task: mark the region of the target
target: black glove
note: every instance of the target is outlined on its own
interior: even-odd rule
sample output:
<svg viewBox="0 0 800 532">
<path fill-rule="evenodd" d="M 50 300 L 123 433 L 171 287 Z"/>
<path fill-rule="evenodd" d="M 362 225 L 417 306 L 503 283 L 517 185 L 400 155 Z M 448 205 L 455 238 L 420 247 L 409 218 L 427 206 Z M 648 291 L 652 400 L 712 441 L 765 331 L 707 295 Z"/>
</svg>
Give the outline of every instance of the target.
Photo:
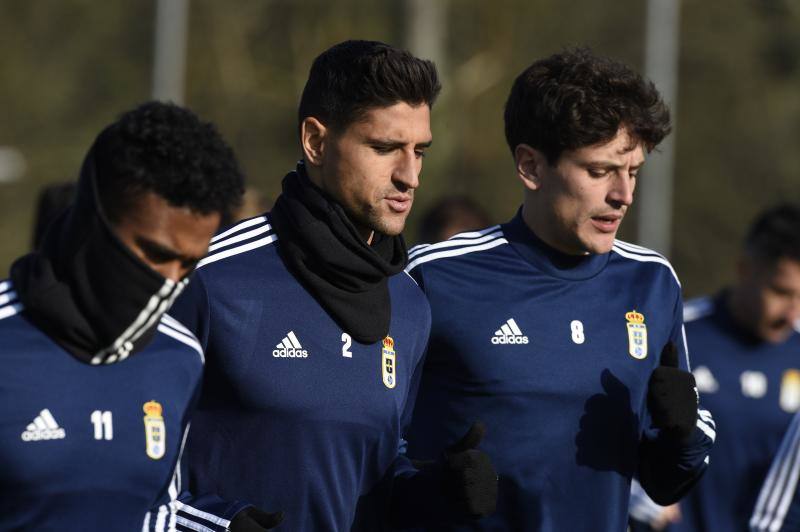
<svg viewBox="0 0 800 532">
<path fill-rule="evenodd" d="M 464 436 L 444 452 L 443 485 L 446 496 L 457 514 L 476 519 L 490 515 L 495 512 L 498 488 L 498 476 L 487 454 L 477 449 L 486 432 L 485 425 L 478 420 L 470 428 Z"/>
<path fill-rule="evenodd" d="M 697 408 L 699 401 L 695 380 L 692 374 L 678 368 L 678 353 L 674 343 L 670 342 L 664 346 L 661 355 L 660 366 L 654 370 L 649 380 L 647 400 L 654 426 L 660 429 L 669 438 L 677 442 L 684 442 L 693 432 L 697 419 Z"/>
<path fill-rule="evenodd" d="M 262 532 L 266 530 L 270 530 L 278 526 L 284 519 L 284 512 L 267 513 L 255 507 L 250 506 L 236 514 L 232 520 L 229 527 L 229 532 Z"/>
</svg>

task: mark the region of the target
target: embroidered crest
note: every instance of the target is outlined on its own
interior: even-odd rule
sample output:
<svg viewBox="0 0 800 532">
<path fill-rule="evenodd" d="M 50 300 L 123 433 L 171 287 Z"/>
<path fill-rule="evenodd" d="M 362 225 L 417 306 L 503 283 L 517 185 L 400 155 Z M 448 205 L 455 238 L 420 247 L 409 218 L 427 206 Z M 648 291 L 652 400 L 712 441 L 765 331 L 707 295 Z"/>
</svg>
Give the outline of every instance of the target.
<svg viewBox="0 0 800 532">
<path fill-rule="evenodd" d="M 396 354 L 394 348 L 394 342 L 392 338 L 388 336 L 384 338 L 382 348 L 382 379 L 384 384 L 387 388 L 392 389 L 396 386 L 397 375 Z"/>
<path fill-rule="evenodd" d="M 626 313 L 625 317 L 627 321 L 627 325 L 629 345 L 629 354 L 633 357 L 640 360 L 646 358 L 648 352 L 647 345 L 647 330 L 644 322 L 645 318 L 644 315 L 634 310 L 630 312 Z"/>
<path fill-rule="evenodd" d="M 162 407 L 157 401 L 150 401 L 144 404 L 143 409 L 145 414 L 144 419 L 146 447 L 146 453 L 149 458 L 156 460 L 161 459 L 164 455 L 166 450 L 165 443 L 166 432 L 164 420 L 162 414 Z"/>
</svg>

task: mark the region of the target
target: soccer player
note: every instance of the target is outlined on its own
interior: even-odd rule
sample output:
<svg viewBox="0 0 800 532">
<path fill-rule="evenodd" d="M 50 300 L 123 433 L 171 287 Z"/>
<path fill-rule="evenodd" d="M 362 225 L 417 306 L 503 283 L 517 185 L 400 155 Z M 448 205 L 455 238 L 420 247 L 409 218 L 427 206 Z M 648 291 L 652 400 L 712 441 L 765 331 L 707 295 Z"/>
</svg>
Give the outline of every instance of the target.
<svg viewBox="0 0 800 532">
<path fill-rule="evenodd" d="M 434 456 L 475 418 L 484 420 L 488 432 L 483 446 L 501 475 L 496 513 L 470 530 L 625 530 L 631 479 L 636 474 L 656 501 L 675 502 L 701 476 L 714 433 L 707 413 L 698 418 L 696 394 L 682 335 L 682 303 L 679 281 L 667 260 L 650 250 L 615 240 L 615 235 L 632 201 L 637 175 L 649 153 L 669 131 L 669 113 L 653 85 L 622 64 L 580 49 L 564 51 L 533 63 L 515 81 L 505 108 L 506 136 L 524 192 L 523 206 L 510 222 L 411 250 L 408 270 L 425 291 L 432 310 L 431 340 L 408 439 L 410 456 Z"/>
<path fill-rule="evenodd" d="M 392 503 L 383 510 L 383 498 L 374 496 L 359 517 L 359 526 L 373 530 L 384 524 L 368 520 L 377 515 L 403 524 L 420 513 L 403 505 L 399 495 L 425 496 L 423 477 L 449 487 L 443 495 L 455 513 L 480 514 L 492 509 L 496 476 L 485 456 L 474 448 L 480 439 L 480 426 L 475 427 L 442 458 L 440 475 L 421 475 L 402 454 L 402 429 L 410 414 L 429 331 L 430 310 L 421 291 L 403 270 L 408 257 L 401 233 L 418 185 L 423 156 L 431 143 L 430 110 L 440 89 L 434 64 L 387 45 L 369 41 L 346 41 L 330 48 L 315 59 L 299 104 L 299 132 L 302 161 L 283 180 L 283 190 L 270 213 L 242 222 L 216 236 L 189 289 L 176 306 L 207 352 L 208 371 L 187 449 L 193 483 L 198 489 L 283 509 L 292 531 L 348 530 L 354 521 L 357 504 L 384 476 L 397 478 L 391 489 Z"/>
<path fill-rule="evenodd" d="M 784 204 L 766 210 L 754 222 L 748 232 L 738 264 L 736 282 L 716 295 L 687 302 L 684 311 L 687 339 L 693 355 L 693 372 L 705 406 L 712 409 L 719 424 L 719 440 L 714 451 L 714 463 L 705 476 L 680 503 L 680 520 L 669 527 L 669 531 L 747 530 L 761 487 L 793 415 L 800 407 L 800 335 L 796 329 L 800 311 L 800 207 Z M 757 530 L 768 530 L 785 515 L 776 498 L 761 497 L 752 525 Z M 770 493 L 783 490 L 781 496 L 788 502 L 792 492 L 772 478 Z M 640 510 L 649 506 L 648 500 L 631 501 L 631 515 L 645 513 Z M 786 475 L 790 468 L 774 467 L 771 477 Z M 662 520 L 662 513 L 654 512 L 653 518 Z"/>
<path fill-rule="evenodd" d="M 100 133 L 84 161 L 73 204 L 49 229 L 39 250 L 14 262 L 10 280 L 0 282 L 0 362 L 4 370 L 0 390 L 0 530 L 131 531 L 208 530 L 252 532 L 273 524 L 279 518 L 239 503 L 227 503 L 213 497 L 189 497 L 180 469 L 182 451 L 189 425 L 189 413 L 199 391 L 204 355 L 194 335 L 165 312 L 187 283 L 187 276 L 205 253 L 222 216 L 238 203 L 244 182 L 232 152 L 211 124 L 201 122 L 192 112 L 170 104 L 147 103 L 127 113 Z"/>
<path fill-rule="evenodd" d="M 684 311 L 687 339 L 693 354 L 693 372 L 705 405 L 712 409 L 719 424 L 719 440 L 714 451 L 714 464 L 680 504 L 681 520 L 670 527 L 669 531 L 747 530 L 749 522 L 756 530 L 776 530 L 772 525 L 782 519 L 786 509 L 768 496 L 760 498 L 752 524 L 750 519 L 767 472 L 794 413 L 800 408 L 800 336 L 796 328 L 800 313 L 800 208 L 786 203 L 763 212 L 749 230 L 740 259 L 735 283 L 714 296 L 688 302 Z M 768 485 L 777 486 L 774 477 L 786 475 L 783 466 L 774 466 Z"/>
</svg>

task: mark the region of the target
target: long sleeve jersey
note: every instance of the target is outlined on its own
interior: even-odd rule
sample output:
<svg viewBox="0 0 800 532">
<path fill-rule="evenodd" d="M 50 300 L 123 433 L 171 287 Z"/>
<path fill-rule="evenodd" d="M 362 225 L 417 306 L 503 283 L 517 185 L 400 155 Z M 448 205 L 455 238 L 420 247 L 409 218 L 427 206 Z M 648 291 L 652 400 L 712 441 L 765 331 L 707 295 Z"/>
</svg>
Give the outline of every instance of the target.
<svg viewBox="0 0 800 532">
<path fill-rule="evenodd" d="M 10 281 L 0 282 L 0 364 L 3 368 L 0 396 L 0 530 L 151 532 L 186 530 L 226 531 L 231 518 L 246 505 L 226 502 L 212 497 L 192 497 L 186 492 L 182 456 L 192 405 L 199 391 L 203 366 L 203 353 L 195 337 L 176 320 L 164 314 L 151 343 L 123 362 L 96 367 L 77 360 L 26 319 L 25 311 Z"/>
<path fill-rule="evenodd" d="M 419 246 L 410 253 L 409 273 L 420 283 L 432 307 L 432 326 L 430 344 L 408 440 L 410 457 L 435 457 L 476 419 L 484 421 L 488 430 L 481 448 L 491 456 L 499 475 L 498 512 L 474 525 L 452 529 L 542 531 L 588 530 L 623 531 L 626 527 L 631 479 L 644 459 L 641 443 L 659 440 L 658 430 L 652 427 L 646 403 L 648 381 L 665 343 L 674 342 L 679 347 L 681 368 L 690 366 L 683 336 L 680 284 L 669 262 L 650 250 L 617 241 L 610 253 L 575 257 L 560 254 L 536 238 L 518 214 L 510 223 L 480 231 L 460 234 L 442 243 Z M 704 469 L 714 433 L 711 416 L 703 411 L 687 446 L 675 451 L 675 466 L 698 477 Z"/>
<path fill-rule="evenodd" d="M 388 279 L 392 309 L 389 336 L 373 344 L 360 344 L 344 331 L 287 269 L 278 252 L 280 244 L 266 215 L 242 222 L 214 238 L 208 256 L 202 261 L 191 284 L 172 309 L 198 337 L 208 359 L 202 394 L 187 445 L 192 484 L 196 490 L 249 501 L 264 509 L 285 511 L 286 517 L 281 529 L 296 531 L 348 530 L 353 522 L 357 503 L 383 479 L 413 468 L 402 456 L 403 442 L 402 426 L 409 419 L 430 326 L 430 309 L 420 289 L 405 272 Z"/>
</svg>

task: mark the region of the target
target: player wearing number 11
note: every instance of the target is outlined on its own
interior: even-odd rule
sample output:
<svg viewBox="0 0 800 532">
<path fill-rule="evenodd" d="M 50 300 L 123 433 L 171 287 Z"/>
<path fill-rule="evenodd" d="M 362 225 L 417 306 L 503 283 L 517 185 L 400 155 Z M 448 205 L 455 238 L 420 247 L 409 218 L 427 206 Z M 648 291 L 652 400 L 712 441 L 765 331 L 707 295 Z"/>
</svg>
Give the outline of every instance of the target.
<svg viewBox="0 0 800 532">
<path fill-rule="evenodd" d="M 431 339 L 409 437 L 409 455 L 434 456 L 476 417 L 488 425 L 484 449 L 492 458 L 500 477 L 497 512 L 468 530 L 625 530 L 631 478 L 638 475 L 651 497 L 675 502 L 702 474 L 714 435 L 713 422 L 704 410 L 700 413 L 683 337 L 681 288 L 669 262 L 653 251 L 614 240 L 620 224 L 632 202 L 637 176 L 646 156 L 669 132 L 669 113 L 653 85 L 620 63 L 595 56 L 585 50 L 570 50 L 536 62 L 516 79 L 505 108 L 506 136 L 524 192 L 523 206 L 510 222 L 410 250 L 409 271 L 426 293 L 432 309 Z"/>
</svg>

